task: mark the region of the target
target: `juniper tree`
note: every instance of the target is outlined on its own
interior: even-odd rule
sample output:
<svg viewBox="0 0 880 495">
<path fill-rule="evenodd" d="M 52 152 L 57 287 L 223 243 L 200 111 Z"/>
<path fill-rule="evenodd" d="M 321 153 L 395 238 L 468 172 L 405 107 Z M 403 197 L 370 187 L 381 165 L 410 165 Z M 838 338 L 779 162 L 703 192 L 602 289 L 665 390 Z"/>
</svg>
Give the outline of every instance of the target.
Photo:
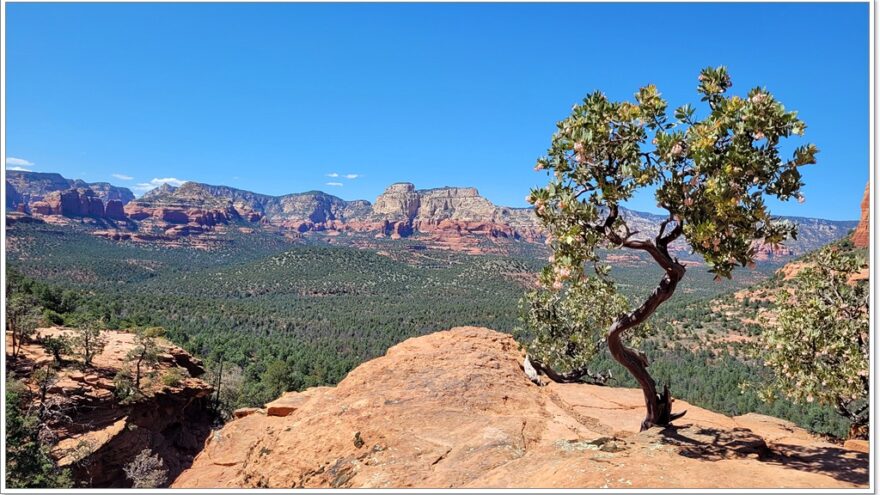
<svg viewBox="0 0 880 495">
<path fill-rule="evenodd" d="M 106 344 L 107 340 L 102 331 L 102 324 L 94 322 L 83 322 L 76 331 L 75 337 L 73 339 L 73 344 L 77 351 L 82 357 L 84 366 L 91 366 L 93 358 L 102 352 Z"/>
<path fill-rule="evenodd" d="M 11 334 L 12 340 L 11 353 L 13 358 L 17 358 L 21 351 L 23 344 L 29 340 L 35 332 L 40 322 L 41 318 L 40 307 L 37 299 L 29 294 L 14 294 L 8 298 L 7 302 L 6 317 L 7 315 L 6 324 L 7 329 Z"/>
<path fill-rule="evenodd" d="M 51 336 L 46 336 L 41 339 L 40 342 L 44 349 L 52 354 L 54 361 L 57 366 L 60 366 L 64 364 L 63 355 L 71 352 L 73 347 L 71 338 L 65 335 L 61 335 L 57 337 Z"/>
<path fill-rule="evenodd" d="M 134 389 L 139 392 L 142 373 L 143 366 L 153 366 L 158 362 L 159 350 L 156 340 L 156 338 L 164 335 L 164 329 L 160 327 L 150 327 L 138 331 L 135 338 L 135 346 L 128 352 L 126 357 L 129 362 L 133 362 L 135 366 Z"/>
<path fill-rule="evenodd" d="M 551 175 L 546 187 L 533 189 L 527 199 L 549 232 L 548 243 L 554 254 L 540 276 L 541 288 L 527 295 L 525 323 L 534 339 L 527 345 L 529 360 L 545 371 L 562 366 L 549 374 L 563 381 L 577 380 L 588 373 L 585 365 L 603 343 L 614 358 L 633 375 L 643 389 L 647 413 L 641 429 L 666 424 L 685 413 L 672 414 L 668 386 L 660 394 L 649 372 L 647 355 L 624 344 L 624 338 L 641 329 L 658 307 L 671 297 L 685 273 L 685 267 L 674 255 L 673 244 L 685 239 L 717 278 L 729 278 L 735 267 L 753 265 L 757 241 L 776 246 L 797 233 L 792 223 L 775 221 L 765 205 L 765 197 L 802 200 L 800 166 L 815 163 L 816 147 L 809 143 L 796 148 L 790 160 L 781 158 L 780 140 L 803 133 L 806 125 L 765 89 L 756 86 L 743 97 L 726 95 L 732 84 L 725 67 L 702 69 L 697 90 L 707 109 L 702 119 L 690 103 L 676 109 L 670 119 L 666 102 L 653 84 L 639 89 L 633 101 L 613 101 L 600 92 L 593 92 L 573 108 L 570 116 L 558 123 L 547 155 L 539 159 L 535 168 Z M 609 275 L 610 267 L 600 260 L 599 248 L 632 250 L 646 253 L 665 272 L 654 290 L 639 306 L 631 310 Z M 641 189 L 653 189 L 658 206 L 667 212 L 653 232 L 634 231 L 620 206 Z"/>
<path fill-rule="evenodd" d="M 855 276 L 866 262 L 855 253 L 846 253 L 835 247 L 828 247 L 819 252 L 811 264 L 796 275 L 791 286 L 779 292 L 775 307 L 777 315 L 776 322 L 769 322 L 760 336 L 763 362 L 774 371 L 774 379 L 760 395 L 766 400 L 781 396 L 798 403 L 818 402 L 832 407 L 851 423 L 850 437 L 867 437 L 869 414 L 869 362 L 870 352 L 869 289 L 867 280 L 854 280 Z"/>
</svg>

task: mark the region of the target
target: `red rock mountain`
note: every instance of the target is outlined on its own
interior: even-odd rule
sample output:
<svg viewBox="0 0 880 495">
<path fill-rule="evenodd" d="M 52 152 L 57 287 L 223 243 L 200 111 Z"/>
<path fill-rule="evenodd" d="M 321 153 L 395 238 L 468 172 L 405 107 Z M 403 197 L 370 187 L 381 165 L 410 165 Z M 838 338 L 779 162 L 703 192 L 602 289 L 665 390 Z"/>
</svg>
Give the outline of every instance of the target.
<svg viewBox="0 0 880 495">
<path fill-rule="evenodd" d="M 870 240 L 870 183 L 866 185 L 866 186 L 863 198 L 861 204 L 861 215 L 860 220 L 853 234 L 853 242 L 857 247 L 864 248 L 868 247 Z"/>
<path fill-rule="evenodd" d="M 644 413 L 640 390 L 558 383 L 540 387 L 527 380 L 521 368 L 523 356 L 511 336 L 481 328 L 463 327 L 406 341 L 390 349 L 385 356 L 360 365 L 335 387 L 320 387 L 286 394 L 263 408 L 237 411 L 237 418 L 212 435 L 194 463 L 171 484 L 176 488 L 330 488 L 460 488 L 509 487 L 584 488 L 839 488 L 868 487 L 868 455 L 817 439 L 784 420 L 753 414 L 730 418 L 678 401 L 674 408 L 689 410 L 674 428 L 637 433 Z"/>
<path fill-rule="evenodd" d="M 20 173 L 7 179 L 7 203 L 39 216 L 53 215 L 127 221 L 122 227 L 93 222 L 106 229 L 94 233 L 111 239 L 150 242 L 176 242 L 183 237 L 194 236 L 206 245 L 225 242 L 224 234 L 232 223 L 247 230 L 257 227 L 285 231 L 287 236 L 310 232 L 364 232 L 380 237 L 399 238 L 421 234 L 430 245 L 440 248 L 480 252 L 477 239 L 481 237 L 539 242 L 544 239 L 544 230 L 530 208 L 514 208 L 495 205 L 471 187 L 448 187 L 420 190 L 410 183 L 391 184 L 373 203 L 363 200 L 348 201 L 320 191 L 271 196 L 229 187 L 188 182 L 179 187 L 163 185 L 133 200 L 130 191 L 101 183 L 91 184 L 65 179 L 57 174 Z M 800 238 L 786 242 L 785 248 L 775 249 L 759 246 L 759 261 L 800 255 L 842 237 L 856 223 L 789 217 L 799 226 Z M 623 209 L 621 213 L 634 231 L 654 232 L 663 216 Z M 670 246 L 674 250 L 686 253 L 690 249 L 682 239 Z"/>
<path fill-rule="evenodd" d="M 43 200 L 49 193 L 66 191 L 73 189 L 89 189 L 105 204 L 110 200 L 119 200 L 123 205 L 134 198 L 133 192 L 124 187 L 114 186 L 105 182 L 90 183 L 77 179 L 67 179 L 56 173 L 46 173 L 22 171 L 14 171 L 6 170 L 6 190 L 7 194 L 6 203 L 7 207 L 15 208 L 20 204 L 28 205 L 35 202 Z"/>
</svg>

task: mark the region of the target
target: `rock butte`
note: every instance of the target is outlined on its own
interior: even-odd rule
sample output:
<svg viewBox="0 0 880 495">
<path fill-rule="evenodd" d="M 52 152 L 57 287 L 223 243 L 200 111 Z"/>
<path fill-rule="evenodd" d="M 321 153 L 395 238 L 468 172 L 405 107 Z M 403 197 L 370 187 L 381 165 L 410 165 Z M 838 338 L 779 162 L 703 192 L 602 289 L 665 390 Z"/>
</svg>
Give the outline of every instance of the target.
<svg viewBox="0 0 880 495">
<path fill-rule="evenodd" d="M 392 348 L 382 357 L 362 364 L 335 387 L 324 387 L 286 394 L 263 409 L 244 410 L 208 439 L 205 448 L 171 486 L 178 488 L 253 487 L 283 488 L 298 487 L 379 488 L 390 487 L 703 488 L 835 488 L 868 487 L 868 455 L 820 440 L 785 420 L 754 414 L 730 418 L 678 401 L 674 408 L 689 410 L 674 428 L 636 433 L 644 414 L 640 390 L 573 384 L 533 385 L 519 368 L 523 357 L 512 337 L 485 328 L 463 327 L 408 340 Z"/>
<path fill-rule="evenodd" d="M 861 203 L 861 215 L 860 220 L 853 234 L 853 242 L 857 247 L 864 248 L 868 247 L 870 240 L 870 182 L 866 186 L 862 202 Z"/>
</svg>

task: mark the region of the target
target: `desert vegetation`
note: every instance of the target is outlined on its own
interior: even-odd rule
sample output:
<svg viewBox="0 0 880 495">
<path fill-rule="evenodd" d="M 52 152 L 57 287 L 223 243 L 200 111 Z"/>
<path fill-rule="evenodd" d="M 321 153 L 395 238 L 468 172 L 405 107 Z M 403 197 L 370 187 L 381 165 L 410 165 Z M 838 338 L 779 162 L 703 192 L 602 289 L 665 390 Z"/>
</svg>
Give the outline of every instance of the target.
<svg viewBox="0 0 880 495">
<path fill-rule="evenodd" d="M 545 291 L 530 292 L 526 323 L 535 334 L 530 347 L 531 356 L 542 358 L 534 364 L 551 376 L 574 381 L 590 372 L 583 365 L 595 352 L 602 339 L 615 360 L 630 372 L 644 391 L 647 414 L 641 429 L 667 424 L 685 413 L 672 413 L 672 399 L 666 386 L 660 393 L 648 370 L 648 355 L 624 345 L 623 335 L 641 330 L 658 307 L 671 297 L 685 274 L 685 265 L 670 253 L 669 245 L 683 236 L 716 277 L 729 278 L 734 267 L 754 265 L 757 241 L 773 246 L 797 235 L 794 224 L 774 220 L 765 205 L 765 195 L 784 200 L 800 197 L 801 177 L 798 167 L 814 163 L 818 149 L 810 143 L 797 148 L 790 160 L 780 158 L 780 140 L 803 133 L 806 125 L 763 88 L 753 88 L 745 97 L 725 95 L 733 83 L 724 67 L 702 69 L 697 91 L 710 112 L 701 120 L 690 104 L 675 109 L 673 120 L 667 115 L 667 104 L 653 84 L 640 89 L 633 102 L 613 102 L 600 92 L 590 94 L 558 125 L 547 156 L 539 159 L 535 168 L 553 174 L 547 187 L 533 190 L 527 198 L 548 230 L 553 254 L 540 279 Z M 631 311 L 608 275 L 609 269 L 596 255 L 599 245 L 646 252 L 665 272 L 651 295 Z M 657 204 L 669 213 L 653 233 L 634 231 L 619 213 L 620 206 L 638 190 L 654 186 Z M 569 368 L 562 372 L 550 371 L 559 364 Z"/>
</svg>

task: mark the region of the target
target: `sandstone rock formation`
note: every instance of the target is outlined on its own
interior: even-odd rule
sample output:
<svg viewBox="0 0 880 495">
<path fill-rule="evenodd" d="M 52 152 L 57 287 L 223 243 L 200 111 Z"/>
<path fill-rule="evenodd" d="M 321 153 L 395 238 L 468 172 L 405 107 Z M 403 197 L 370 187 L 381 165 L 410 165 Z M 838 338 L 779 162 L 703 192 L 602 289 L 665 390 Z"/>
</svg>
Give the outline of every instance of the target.
<svg viewBox="0 0 880 495">
<path fill-rule="evenodd" d="M 363 200 L 348 201 L 319 191 L 271 196 L 225 186 L 188 182 L 178 187 L 164 184 L 133 200 L 130 191 L 103 183 L 88 184 L 82 181 L 65 179 L 57 174 L 25 173 L 12 174 L 7 184 L 7 206 L 18 207 L 11 203 L 28 204 L 27 210 L 38 215 L 59 215 L 61 197 L 55 197 L 73 188 L 81 192 L 88 190 L 104 204 L 104 218 L 116 221 L 131 218 L 135 223 L 118 232 L 97 234 L 110 238 L 127 239 L 167 238 L 174 242 L 191 235 L 199 243 L 206 233 L 225 233 L 227 225 L 237 222 L 278 230 L 286 237 L 310 232 L 341 233 L 364 233 L 377 237 L 398 239 L 417 235 L 431 249 L 447 249 L 475 253 L 488 252 L 509 240 L 543 242 L 545 232 L 531 209 L 497 206 L 470 187 L 447 187 L 421 190 L 406 182 L 391 184 L 373 203 Z M 791 217 L 799 226 L 799 239 L 787 241 L 782 249 L 758 245 L 758 261 L 773 261 L 803 254 L 842 237 L 855 223 Z M 635 232 L 653 233 L 664 217 L 621 208 L 621 215 Z M 66 211 L 76 212 L 72 216 L 97 216 L 99 208 L 95 202 L 74 207 L 72 198 Z M 680 256 L 690 256 L 690 248 L 682 238 L 669 247 Z M 117 201 L 125 207 L 121 213 Z"/>
<path fill-rule="evenodd" d="M 31 205 L 32 203 L 44 200 L 49 193 L 66 191 L 73 189 L 89 189 L 105 204 L 111 200 L 118 200 L 124 204 L 134 199 L 133 193 L 127 188 L 115 186 L 104 182 L 90 183 L 77 179 L 67 179 L 56 173 L 46 173 L 19 171 L 6 171 L 7 206 L 15 207 L 19 204 Z"/>
<path fill-rule="evenodd" d="M 789 258 L 795 255 L 795 252 L 791 249 L 783 245 L 774 246 L 760 242 L 756 242 L 754 245 L 755 249 L 755 261 L 766 261 Z"/>
<path fill-rule="evenodd" d="M 205 372 L 200 362 L 178 347 L 167 343 L 161 344 L 160 363 L 149 374 L 142 386 L 147 396 L 130 403 L 123 403 L 115 396 L 116 386 L 114 379 L 117 372 L 127 366 L 125 356 L 134 346 L 134 334 L 124 332 L 104 331 L 108 342 L 102 353 L 95 357 L 92 368 L 81 369 L 72 363 L 73 357 L 58 371 L 58 381 L 50 388 L 46 401 L 60 413 L 49 425 L 56 440 L 52 453 L 60 465 L 70 467 L 76 479 L 94 487 L 130 487 L 122 468 L 146 447 L 159 454 L 172 479 L 189 465 L 210 432 L 211 420 L 208 403 L 212 388 L 198 377 Z M 11 364 L 17 376 L 30 376 L 34 370 L 47 366 L 54 360 L 40 345 L 33 343 L 23 347 L 23 357 Z M 72 335 L 72 329 L 53 327 L 38 330 L 38 337 Z M 163 377 L 173 372 L 181 377 L 178 383 L 164 381 Z M 37 385 L 29 383 L 32 390 Z"/>
<path fill-rule="evenodd" d="M 305 487 L 368 488 L 531 487 L 554 488 L 828 488 L 867 487 L 868 455 L 822 441 L 785 421 L 753 414 L 731 418 L 680 402 L 675 407 L 689 412 L 674 428 L 637 433 L 643 415 L 641 391 L 579 384 L 553 384 L 541 388 L 528 381 L 520 366 L 523 357 L 512 337 L 483 328 L 465 327 L 408 340 L 390 349 L 385 356 L 360 365 L 337 386 L 288 393 L 262 410 L 241 411 L 234 420 L 210 437 L 204 450 L 171 486 L 180 488 Z"/>
<path fill-rule="evenodd" d="M 867 248 L 870 241 L 870 183 L 866 185 L 866 186 L 863 198 L 861 204 L 861 215 L 859 223 L 856 228 L 852 238 L 855 245 L 860 248 Z"/>
<path fill-rule="evenodd" d="M 105 210 L 103 202 L 93 190 L 81 188 L 79 189 L 71 189 L 64 191 L 55 191 L 46 195 L 43 201 L 39 201 L 32 204 L 32 212 L 36 213 L 45 211 L 49 212 L 42 214 L 59 215 L 70 217 L 86 217 L 103 218 L 105 214 Z"/>
<path fill-rule="evenodd" d="M 124 210 L 124 206 L 122 201 L 116 199 L 112 199 L 107 201 L 105 211 L 105 216 L 110 219 L 115 220 L 124 220 L 126 217 Z"/>
</svg>

